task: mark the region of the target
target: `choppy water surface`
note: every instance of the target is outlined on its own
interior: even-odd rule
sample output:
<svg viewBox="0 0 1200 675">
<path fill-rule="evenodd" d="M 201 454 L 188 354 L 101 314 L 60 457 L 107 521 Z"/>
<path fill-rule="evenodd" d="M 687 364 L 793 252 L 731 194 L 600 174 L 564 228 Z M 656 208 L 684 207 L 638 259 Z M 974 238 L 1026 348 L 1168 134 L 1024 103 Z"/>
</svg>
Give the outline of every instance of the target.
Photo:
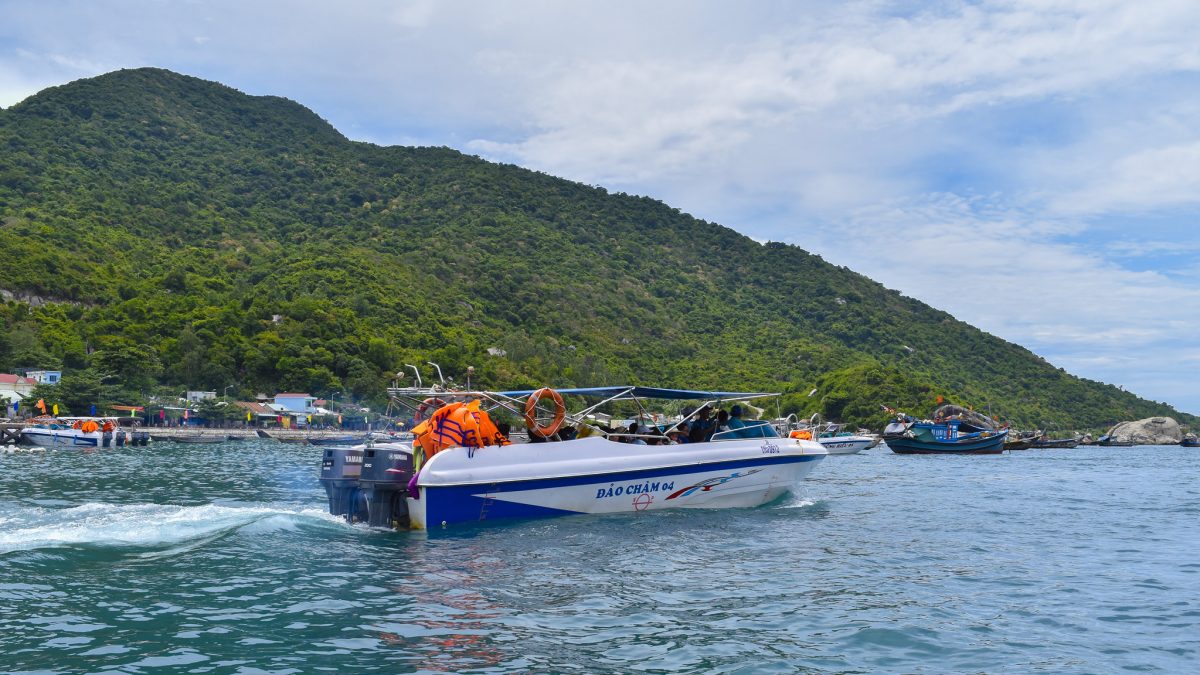
<svg viewBox="0 0 1200 675">
<path fill-rule="evenodd" d="M 792 502 L 753 510 L 671 512 L 531 521 L 429 534 L 368 531 L 327 517 L 316 475 L 320 449 L 254 441 L 210 446 L 158 445 L 87 453 L 73 450 L 0 454 L 0 671 L 85 672 L 579 672 L 1016 671 L 1089 672 L 1122 670 L 1192 672 L 1200 657 L 1200 451 L 1173 447 L 1034 450 L 994 457 L 897 456 L 881 448 L 823 461 Z"/>
</svg>

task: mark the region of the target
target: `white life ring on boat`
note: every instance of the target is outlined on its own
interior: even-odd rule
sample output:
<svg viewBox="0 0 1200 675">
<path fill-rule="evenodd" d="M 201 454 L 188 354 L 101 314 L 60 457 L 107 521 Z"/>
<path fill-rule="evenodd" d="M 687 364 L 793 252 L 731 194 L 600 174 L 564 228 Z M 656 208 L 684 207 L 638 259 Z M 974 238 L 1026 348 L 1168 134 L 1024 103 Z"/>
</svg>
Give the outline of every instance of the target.
<svg viewBox="0 0 1200 675">
<path fill-rule="evenodd" d="M 526 401 L 524 418 L 528 431 L 544 438 L 548 438 L 557 432 L 565 419 L 565 406 L 562 396 L 553 389 L 546 387 L 533 392 Z M 537 406 L 540 401 L 547 396 L 551 398 L 554 404 L 555 411 L 552 419 L 548 424 L 540 425 L 537 415 Z"/>
</svg>

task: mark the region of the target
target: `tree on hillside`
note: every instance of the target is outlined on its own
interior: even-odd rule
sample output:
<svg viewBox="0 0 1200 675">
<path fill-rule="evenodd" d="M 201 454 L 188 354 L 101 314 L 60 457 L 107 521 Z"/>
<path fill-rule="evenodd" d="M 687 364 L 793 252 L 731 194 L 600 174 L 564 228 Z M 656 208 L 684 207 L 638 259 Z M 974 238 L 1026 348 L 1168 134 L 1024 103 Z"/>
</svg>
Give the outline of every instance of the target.
<svg viewBox="0 0 1200 675">
<path fill-rule="evenodd" d="M 162 368 L 157 352 L 148 346 L 137 344 L 117 346 L 94 352 L 91 356 L 92 365 L 104 382 L 117 385 L 125 391 L 141 393 L 153 387 Z"/>
</svg>

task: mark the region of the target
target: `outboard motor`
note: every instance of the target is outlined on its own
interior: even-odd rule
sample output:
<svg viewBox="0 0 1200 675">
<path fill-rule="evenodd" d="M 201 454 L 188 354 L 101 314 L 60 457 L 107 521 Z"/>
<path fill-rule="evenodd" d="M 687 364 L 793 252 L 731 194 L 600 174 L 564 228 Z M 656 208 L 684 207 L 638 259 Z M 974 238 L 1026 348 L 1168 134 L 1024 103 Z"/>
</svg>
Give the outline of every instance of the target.
<svg viewBox="0 0 1200 675">
<path fill-rule="evenodd" d="M 366 505 L 359 484 L 363 458 L 363 448 L 326 448 L 324 452 L 320 480 L 326 491 L 329 502 L 329 510 L 332 515 L 345 517 L 349 522 L 357 522 L 367 519 Z"/>
<path fill-rule="evenodd" d="M 364 452 L 359 483 L 365 497 L 368 513 L 368 524 L 373 527 L 381 527 L 395 529 L 405 529 L 409 526 L 407 500 L 408 492 L 408 483 L 413 474 L 413 458 L 411 449 L 393 444 L 365 448 Z"/>
<path fill-rule="evenodd" d="M 114 439 L 116 447 L 120 448 L 126 446 L 126 430 L 118 428 L 114 433 Z"/>
<path fill-rule="evenodd" d="M 113 439 L 113 433 L 110 431 L 106 432 L 102 432 L 101 444 L 103 448 L 108 448 L 112 447 Z"/>
</svg>

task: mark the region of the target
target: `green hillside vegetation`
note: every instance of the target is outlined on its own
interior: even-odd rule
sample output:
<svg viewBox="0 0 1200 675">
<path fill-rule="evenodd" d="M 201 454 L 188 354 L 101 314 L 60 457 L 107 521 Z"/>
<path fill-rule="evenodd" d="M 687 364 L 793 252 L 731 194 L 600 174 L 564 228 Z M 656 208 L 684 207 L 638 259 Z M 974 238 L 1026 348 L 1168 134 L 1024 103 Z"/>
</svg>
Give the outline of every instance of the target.
<svg viewBox="0 0 1200 675">
<path fill-rule="evenodd" d="M 1106 385 L 1073 377 L 1021 347 L 990 336 L 948 315 L 788 244 L 763 244 L 650 199 L 619 194 L 440 148 L 384 147 L 349 141 L 311 111 L 284 98 L 248 96 L 221 85 L 152 68 L 117 72 L 52 88 L 0 112 L 0 233 L 4 252 L 0 289 L 49 301 L 0 303 L 0 372 L 19 366 L 64 368 L 74 408 L 89 398 L 130 403 L 163 386 L 252 392 L 288 390 L 380 403 L 391 376 L 406 363 L 439 362 L 448 375 L 475 365 L 482 387 L 584 386 L 627 382 L 661 386 L 786 391 L 785 410 L 880 426 L 882 404 L 925 413 L 938 395 L 999 414 L 1021 426 L 1093 427 L 1164 413 L 1190 422 L 1189 416 Z"/>
</svg>

